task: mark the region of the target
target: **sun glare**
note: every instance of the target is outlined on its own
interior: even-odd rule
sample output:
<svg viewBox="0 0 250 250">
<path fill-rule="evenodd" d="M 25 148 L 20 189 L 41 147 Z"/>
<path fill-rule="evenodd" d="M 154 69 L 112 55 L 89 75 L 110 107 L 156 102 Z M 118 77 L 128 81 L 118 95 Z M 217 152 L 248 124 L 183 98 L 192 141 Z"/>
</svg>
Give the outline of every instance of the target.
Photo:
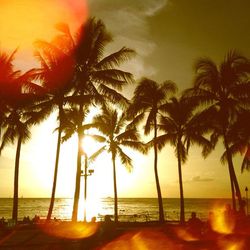
<svg viewBox="0 0 250 250">
<path fill-rule="evenodd" d="M 95 153 L 100 147 L 100 143 L 95 140 L 95 139 L 91 137 L 91 134 L 87 135 L 86 134 L 82 140 L 82 147 L 83 151 L 87 154 L 88 157 Z"/>
<path fill-rule="evenodd" d="M 0 35 L 1 47 L 8 49 L 12 49 L 18 47 L 21 49 L 32 49 L 33 42 L 37 39 L 45 39 L 48 41 L 52 39 L 56 35 L 55 24 L 59 22 L 64 22 L 69 24 L 74 29 L 86 20 L 87 12 L 86 1 L 82 0 L 45 0 L 41 1 L 25 0 L 5 0 L 1 2 L 0 10 L 1 8 L 0 23 L 1 30 Z"/>
</svg>

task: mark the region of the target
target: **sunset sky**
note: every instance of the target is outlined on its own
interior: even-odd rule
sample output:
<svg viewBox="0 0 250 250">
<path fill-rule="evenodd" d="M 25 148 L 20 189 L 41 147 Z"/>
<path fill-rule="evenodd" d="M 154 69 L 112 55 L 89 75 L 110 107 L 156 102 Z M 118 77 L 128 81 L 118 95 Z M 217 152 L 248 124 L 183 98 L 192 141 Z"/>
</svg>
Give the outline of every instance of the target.
<svg viewBox="0 0 250 250">
<path fill-rule="evenodd" d="M 9 52 L 19 47 L 16 57 L 16 67 L 24 71 L 37 65 L 32 56 L 33 52 L 32 42 L 37 38 L 49 40 L 55 35 L 54 24 L 60 22 L 65 22 L 69 24 L 73 33 L 87 16 L 94 16 L 103 20 L 109 30 L 113 35 L 115 41 L 106 48 L 108 54 L 125 46 L 136 50 L 138 55 L 122 68 L 132 72 L 137 80 L 145 76 L 157 81 L 171 80 L 175 82 L 181 90 L 192 86 L 192 80 L 194 76 L 193 65 L 197 58 L 207 56 L 220 63 L 229 49 L 237 49 L 246 56 L 250 57 L 250 20 L 249 16 L 250 4 L 249 0 L 129 0 L 90 0 L 86 3 L 82 0 L 45 0 L 41 1 L 25 0 L 5 0 L 0 2 L 0 49 Z M 40 126 L 32 128 L 32 139 L 23 146 L 21 151 L 19 195 L 25 197 L 49 197 L 51 192 L 56 146 L 56 133 L 52 133 L 56 127 L 56 117 L 53 115 Z M 227 166 L 220 163 L 220 157 L 223 152 L 223 147 L 219 144 L 215 150 L 205 161 L 201 156 L 201 150 L 196 147 L 191 148 L 188 161 L 183 167 L 184 197 L 230 197 L 230 186 Z M 131 152 L 131 156 L 134 160 L 134 170 L 129 174 L 122 166 L 118 166 L 118 197 L 156 197 L 156 192 L 153 169 L 153 156 L 152 152 L 146 156 Z M 57 193 L 57 197 L 73 197 L 76 165 L 76 137 L 63 144 L 60 157 Z M 168 146 L 159 154 L 159 174 L 163 197 L 179 197 L 177 162 L 172 148 Z M 113 196 L 113 185 L 111 159 L 109 155 L 104 155 L 90 166 L 95 169 L 95 173 L 89 179 L 89 196 L 95 196 L 100 197 Z M 0 158 L 0 197 L 12 197 L 15 153 L 15 145 L 5 148 Z M 243 196 L 245 187 L 250 184 L 250 173 L 240 174 L 240 156 L 235 161 L 235 167 Z M 134 87 L 128 87 L 124 92 L 127 97 L 132 97 Z"/>
</svg>

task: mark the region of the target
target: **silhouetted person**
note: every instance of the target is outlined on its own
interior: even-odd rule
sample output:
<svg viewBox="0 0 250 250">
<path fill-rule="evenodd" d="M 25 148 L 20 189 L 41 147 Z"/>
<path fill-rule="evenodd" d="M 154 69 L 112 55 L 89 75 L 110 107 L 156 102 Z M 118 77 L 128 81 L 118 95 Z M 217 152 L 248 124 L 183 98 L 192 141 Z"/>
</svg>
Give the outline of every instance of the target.
<svg viewBox="0 0 250 250">
<path fill-rule="evenodd" d="M 95 216 L 91 218 L 91 223 L 95 223 L 96 221 L 96 217 Z"/>
<path fill-rule="evenodd" d="M 32 223 L 36 223 L 35 224 L 39 222 L 40 218 L 39 216 L 35 215 L 32 221 L 34 222 Z"/>
<path fill-rule="evenodd" d="M 202 228 L 203 224 L 201 220 L 200 219 L 196 217 L 196 213 L 194 212 L 191 213 L 191 218 L 189 219 L 187 223 L 189 231 L 191 232 L 193 236 L 200 237 L 201 235 Z"/>
<path fill-rule="evenodd" d="M 105 215 L 104 220 L 101 227 L 101 236 L 104 240 L 108 240 L 112 238 L 114 236 L 115 230 L 115 225 L 113 221 L 111 219 L 110 215 Z"/>
</svg>

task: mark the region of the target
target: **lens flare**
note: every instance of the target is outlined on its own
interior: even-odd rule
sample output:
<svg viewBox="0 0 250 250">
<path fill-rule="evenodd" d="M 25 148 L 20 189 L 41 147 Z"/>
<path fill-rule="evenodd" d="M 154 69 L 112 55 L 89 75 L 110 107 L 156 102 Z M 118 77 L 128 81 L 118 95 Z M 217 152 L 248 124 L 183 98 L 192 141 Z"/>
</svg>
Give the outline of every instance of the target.
<svg viewBox="0 0 250 250">
<path fill-rule="evenodd" d="M 220 207 L 214 208 L 212 213 L 213 215 L 211 219 L 211 223 L 212 229 L 216 232 L 224 234 L 228 234 L 232 233 L 235 227 L 235 218 L 232 211 L 229 206 L 224 207 L 226 208 L 222 208 Z"/>
<path fill-rule="evenodd" d="M 45 39 L 48 41 L 54 37 L 56 32 L 54 28 L 56 23 L 63 22 L 67 23 L 71 26 L 73 31 L 79 27 L 87 18 L 87 6 L 86 1 L 82 0 L 45 0 L 41 1 L 25 0 L 3 0 L 1 3 L 0 25 L 1 29 L 0 36 L 1 46 L 5 49 L 10 49 L 10 50 L 19 46 L 22 49 L 32 49 L 32 43 L 38 39 Z"/>
<path fill-rule="evenodd" d="M 100 247 L 99 250 L 117 250 L 115 249 L 124 250 L 128 249 L 139 250 L 163 249 L 176 249 L 174 250 L 182 249 L 180 245 L 169 238 L 167 236 L 164 232 L 161 231 L 161 229 L 153 228 L 155 229 L 144 229 L 137 231 L 137 230 L 126 233 L 111 242 L 110 242 L 104 246 Z"/>
<path fill-rule="evenodd" d="M 51 235 L 58 238 L 75 239 L 81 239 L 90 237 L 96 233 L 98 231 L 99 225 L 98 223 L 84 223 L 80 222 L 76 223 L 70 222 L 53 222 L 51 223 L 46 223 L 42 225 L 40 225 L 41 229 L 47 234 Z"/>
</svg>

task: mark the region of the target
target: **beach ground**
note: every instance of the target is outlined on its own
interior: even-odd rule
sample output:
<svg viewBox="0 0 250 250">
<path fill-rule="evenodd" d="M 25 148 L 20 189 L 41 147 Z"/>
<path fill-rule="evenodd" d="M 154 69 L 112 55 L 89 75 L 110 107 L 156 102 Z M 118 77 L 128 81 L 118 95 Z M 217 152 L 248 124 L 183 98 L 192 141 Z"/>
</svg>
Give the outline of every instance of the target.
<svg viewBox="0 0 250 250">
<path fill-rule="evenodd" d="M 179 250 L 208 249 L 217 250 L 245 250 L 250 249 L 250 226 L 242 228 L 231 233 L 206 232 L 198 235 L 191 232 L 187 226 L 182 226 L 175 224 L 163 223 L 165 224 L 153 223 L 149 224 L 133 223 L 128 224 L 121 223 L 111 228 L 105 228 L 99 223 L 79 223 L 62 222 L 39 225 L 19 225 L 13 228 L 0 231 L 0 249 L 13 250 L 28 250 L 33 249 L 42 250 L 46 249 L 64 250 L 68 249 L 72 250 L 77 249 L 115 250 L 117 249 L 121 250 L 125 249 L 134 250 L 168 249 Z"/>
</svg>

